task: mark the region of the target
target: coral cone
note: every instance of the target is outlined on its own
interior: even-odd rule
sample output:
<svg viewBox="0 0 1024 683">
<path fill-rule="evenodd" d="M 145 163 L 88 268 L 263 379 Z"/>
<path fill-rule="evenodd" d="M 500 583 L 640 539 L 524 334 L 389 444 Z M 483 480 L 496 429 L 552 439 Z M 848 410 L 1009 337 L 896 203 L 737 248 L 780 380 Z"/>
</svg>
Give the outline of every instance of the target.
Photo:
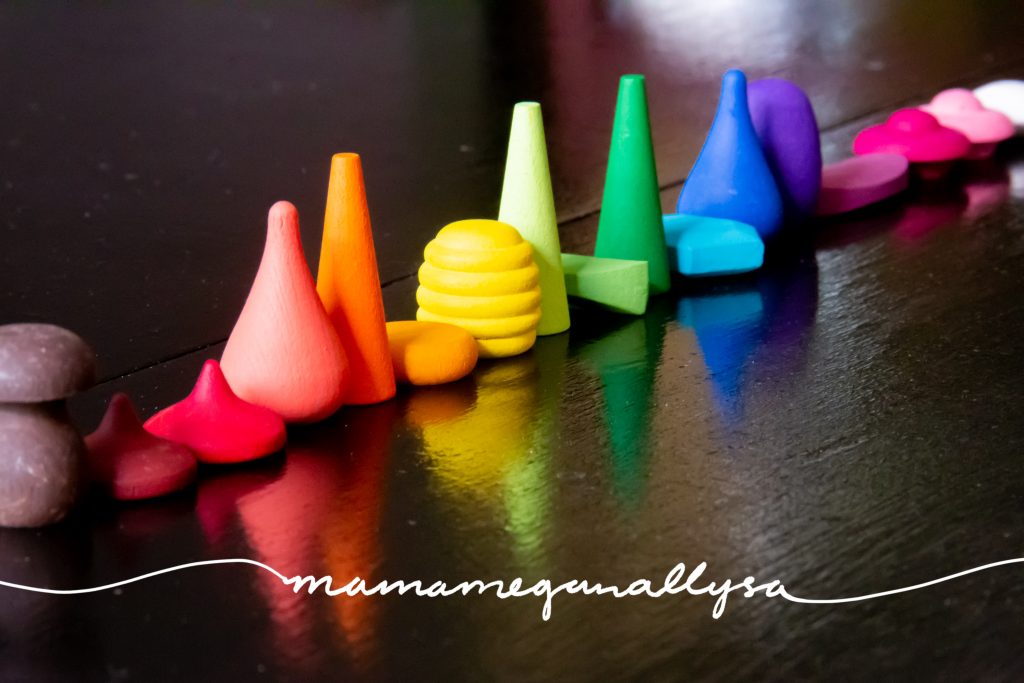
<svg viewBox="0 0 1024 683">
<path fill-rule="evenodd" d="M 248 298 L 229 338 L 221 360 L 221 367 L 234 393 L 244 400 L 273 410 L 287 422 L 314 422 L 327 417 L 343 404 L 348 386 L 348 363 L 343 346 L 318 296 L 302 250 L 297 211 L 292 204 L 280 200 L 269 211 L 267 241 L 260 266 Z"/>
<path fill-rule="evenodd" d="M 317 291 L 327 313 L 344 347 L 349 363 L 349 387 L 345 402 L 351 404 L 373 404 L 393 398 L 396 390 L 394 374 L 389 354 L 381 289 L 360 158 L 357 154 L 335 154 L 332 160 L 317 281 Z"/>
</svg>

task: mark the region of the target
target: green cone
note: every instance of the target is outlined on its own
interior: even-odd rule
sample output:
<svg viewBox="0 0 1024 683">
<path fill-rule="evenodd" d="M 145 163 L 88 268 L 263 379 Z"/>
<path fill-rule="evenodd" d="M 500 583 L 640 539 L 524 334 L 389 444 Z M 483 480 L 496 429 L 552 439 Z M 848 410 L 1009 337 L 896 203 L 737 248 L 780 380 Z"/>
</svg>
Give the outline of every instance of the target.
<svg viewBox="0 0 1024 683">
<path fill-rule="evenodd" d="M 648 261 L 649 293 L 656 294 L 668 291 L 670 287 L 670 275 L 662 221 L 659 191 L 643 75 L 623 75 L 620 82 L 595 252 L 597 257 Z"/>
<path fill-rule="evenodd" d="M 541 313 L 537 334 L 542 336 L 556 334 L 567 330 L 570 325 L 568 305 L 560 252 L 560 244 L 540 105 L 535 102 L 519 102 L 514 109 L 498 220 L 513 226 L 533 246 L 535 260 L 540 271 Z"/>
</svg>

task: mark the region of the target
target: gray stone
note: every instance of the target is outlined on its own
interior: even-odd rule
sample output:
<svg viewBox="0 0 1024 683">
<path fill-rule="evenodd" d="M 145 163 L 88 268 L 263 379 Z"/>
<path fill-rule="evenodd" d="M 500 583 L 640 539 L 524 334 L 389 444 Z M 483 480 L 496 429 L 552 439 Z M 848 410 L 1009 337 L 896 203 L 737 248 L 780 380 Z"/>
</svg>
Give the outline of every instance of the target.
<svg viewBox="0 0 1024 683">
<path fill-rule="evenodd" d="M 50 324 L 23 323 L 0 326 L 0 403 L 34 403 L 63 399 L 92 386 L 95 380 L 95 354 L 86 342 L 69 330 Z"/>
<path fill-rule="evenodd" d="M 56 522 L 64 517 L 75 501 L 82 477 L 85 447 L 82 439 L 70 422 L 63 402 L 42 404 L 0 404 L 0 527 L 36 527 Z"/>
</svg>

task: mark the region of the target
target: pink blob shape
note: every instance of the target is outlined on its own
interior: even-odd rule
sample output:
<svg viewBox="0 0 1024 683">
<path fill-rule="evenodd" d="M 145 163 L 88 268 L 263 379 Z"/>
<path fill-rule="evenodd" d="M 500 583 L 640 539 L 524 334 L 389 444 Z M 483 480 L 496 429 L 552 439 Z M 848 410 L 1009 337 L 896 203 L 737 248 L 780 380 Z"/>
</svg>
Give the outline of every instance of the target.
<svg viewBox="0 0 1024 683">
<path fill-rule="evenodd" d="M 1012 137 L 1016 131 L 1012 122 L 1005 114 L 985 108 L 975 95 L 969 90 L 959 88 L 941 91 L 930 103 L 919 108 L 933 115 L 944 126 L 962 132 L 973 144 L 986 143 L 997 143 Z"/>
<path fill-rule="evenodd" d="M 157 413 L 144 423 L 145 429 L 155 435 L 188 446 L 200 462 L 220 464 L 248 461 L 273 453 L 284 445 L 286 438 L 285 424 L 279 416 L 269 409 L 249 403 L 238 397 L 232 390 L 215 360 L 207 360 L 191 393 L 183 400 Z"/>
<path fill-rule="evenodd" d="M 1014 124 L 1006 115 L 986 108 L 972 92 L 966 89 L 957 88 L 943 91 L 936 95 L 930 103 L 919 108 L 936 117 L 940 124 L 964 134 L 973 145 L 968 154 L 968 158 L 986 158 L 994 152 L 996 144 L 1012 137 L 1015 133 Z"/>
<path fill-rule="evenodd" d="M 967 137 L 960 133 L 944 126 L 932 115 L 919 109 L 907 108 L 893 113 L 885 123 L 869 127 L 858 133 L 853 144 L 853 153 L 860 155 L 878 153 L 900 154 L 913 163 L 929 163 L 950 161 L 963 157 L 969 152 L 971 144 Z"/>
</svg>

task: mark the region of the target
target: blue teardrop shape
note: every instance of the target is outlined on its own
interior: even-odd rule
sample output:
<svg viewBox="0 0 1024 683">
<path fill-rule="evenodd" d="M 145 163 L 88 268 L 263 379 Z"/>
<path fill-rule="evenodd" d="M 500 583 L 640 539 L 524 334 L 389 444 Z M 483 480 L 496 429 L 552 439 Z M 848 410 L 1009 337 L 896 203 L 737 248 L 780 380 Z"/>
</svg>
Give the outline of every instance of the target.
<svg viewBox="0 0 1024 683">
<path fill-rule="evenodd" d="M 716 115 L 703 147 L 684 185 L 677 203 L 677 213 L 682 213 L 734 220 L 754 226 L 763 240 L 779 232 L 783 222 L 783 208 L 782 199 L 757 137 L 748 108 L 746 76 L 740 70 L 728 70 L 723 77 L 721 95 Z"/>
</svg>

